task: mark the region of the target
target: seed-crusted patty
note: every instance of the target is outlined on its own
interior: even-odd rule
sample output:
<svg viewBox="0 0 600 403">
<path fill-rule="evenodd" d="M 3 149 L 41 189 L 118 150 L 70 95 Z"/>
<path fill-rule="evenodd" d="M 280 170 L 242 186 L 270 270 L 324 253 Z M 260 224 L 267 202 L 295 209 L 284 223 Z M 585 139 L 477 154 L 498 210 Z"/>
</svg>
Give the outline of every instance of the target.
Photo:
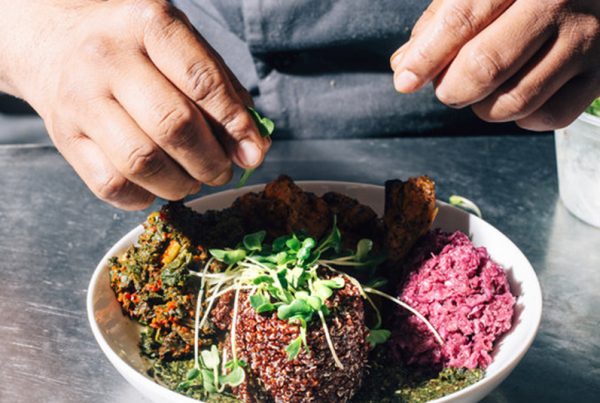
<svg viewBox="0 0 600 403">
<path fill-rule="evenodd" d="M 252 306 L 246 293 L 240 293 L 236 332 L 236 342 L 238 357 L 244 359 L 248 364 L 249 385 L 243 385 L 235 391 L 244 402 L 264 401 L 289 402 L 348 402 L 361 386 L 368 356 L 369 346 L 366 340 L 369 331 L 365 325 L 363 301 L 357 288 L 348 280 L 344 288 L 337 290 L 332 298 L 326 302 L 331 311 L 326 320 L 334 348 L 344 368 L 340 369 L 336 366 L 321 323 L 318 318 L 314 318 L 309 325 L 307 336 L 310 353 L 303 349 L 294 360 L 289 360 L 285 349 L 300 333 L 300 326 L 278 319 L 276 313 L 258 314 Z M 224 303 L 215 308 L 215 315 L 223 322 L 227 323 L 223 315 Z M 224 299 L 228 307 L 232 300 L 231 295 Z"/>
</svg>

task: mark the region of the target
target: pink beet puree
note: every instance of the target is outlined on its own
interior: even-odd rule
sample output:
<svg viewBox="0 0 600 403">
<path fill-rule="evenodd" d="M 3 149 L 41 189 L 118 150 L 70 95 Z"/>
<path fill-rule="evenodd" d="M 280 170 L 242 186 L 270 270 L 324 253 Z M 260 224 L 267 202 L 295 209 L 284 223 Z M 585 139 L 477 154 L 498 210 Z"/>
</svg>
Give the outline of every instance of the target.
<svg viewBox="0 0 600 403">
<path fill-rule="evenodd" d="M 399 310 L 391 344 L 397 356 L 408 364 L 423 366 L 470 368 L 486 368 L 492 360 L 490 356 L 495 340 L 511 328 L 515 299 L 511 293 L 505 272 L 499 265 L 492 261 L 484 247 L 475 247 L 464 233 L 458 232 L 451 234 L 437 230 L 429 233 L 416 246 L 406 262 L 411 273 L 399 292 L 399 297 L 426 317 L 445 340 L 442 348 L 424 323 L 414 316 Z"/>
</svg>

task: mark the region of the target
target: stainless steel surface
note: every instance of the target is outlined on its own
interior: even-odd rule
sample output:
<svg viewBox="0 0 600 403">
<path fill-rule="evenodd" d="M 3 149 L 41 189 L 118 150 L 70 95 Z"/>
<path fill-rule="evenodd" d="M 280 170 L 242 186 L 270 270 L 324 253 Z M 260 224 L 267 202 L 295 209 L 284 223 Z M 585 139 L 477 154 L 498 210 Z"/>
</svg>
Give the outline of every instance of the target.
<svg viewBox="0 0 600 403">
<path fill-rule="evenodd" d="M 267 181 L 284 172 L 298 179 L 327 179 L 382 183 L 385 179 L 426 173 L 437 181 L 440 199 L 447 199 L 450 194 L 460 194 L 477 202 L 487 220 L 509 236 L 527 255 L 538 273 L 544 293 L 544 314 L 539 334 L 528 354 L 510 377 L 485 402 L 504 402 L 597 401 L 600 387 L 600 230 L 587 226 L 569 214 L 558 200 L 553 138 L 549 136 L 483 137 L 376 140 L 276 142 L 266 164 L 250 180 L 254 183 Z M 85 313 L 86 289 L 93 269 L 107 248 L 143 219 L 146 213 L 125 213 L 112 208 L 95 199 L 52 147 L 0 147 L 0 402 L 145 402 L 143 398 L 125 382 L 104 357 L 92 336 Z M 204 194 L 217 190 L 206 188 Z"/>
</svg>

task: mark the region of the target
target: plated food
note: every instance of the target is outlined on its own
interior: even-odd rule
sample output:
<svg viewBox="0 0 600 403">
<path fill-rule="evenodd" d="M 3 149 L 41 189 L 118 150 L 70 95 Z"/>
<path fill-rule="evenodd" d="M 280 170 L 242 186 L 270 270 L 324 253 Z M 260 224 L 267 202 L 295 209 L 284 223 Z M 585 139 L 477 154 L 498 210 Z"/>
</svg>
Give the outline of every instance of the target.
<svg viewBox="0 0 600 403">
<path fill-rule="evenodd" d="M 170 204 L 148 218 L 136 244 L 111 259 L 108 269 L 111 287 L 124 313 L 143 325 L 139 350 L 149 361 L 147 372 L 154 380 L 186 396 L 207 401 L 422 401 L 452 393 L 480 380 L 491 361 L 498 339 L 513 326 L 515 299 L 505 272 L 482 247 L 476 247 L 463 232 L 430 231 L 437 212 L 433 182 L 425 177 L 386 182 L 384 210 L 380 219 L 373 208 L 336 191 L 318 195 L 302 190 L 289 178 L 283 176 L 260 192 L 243 194 L 229 207 L 199 214 L 181 204 Z"/>
</svg>

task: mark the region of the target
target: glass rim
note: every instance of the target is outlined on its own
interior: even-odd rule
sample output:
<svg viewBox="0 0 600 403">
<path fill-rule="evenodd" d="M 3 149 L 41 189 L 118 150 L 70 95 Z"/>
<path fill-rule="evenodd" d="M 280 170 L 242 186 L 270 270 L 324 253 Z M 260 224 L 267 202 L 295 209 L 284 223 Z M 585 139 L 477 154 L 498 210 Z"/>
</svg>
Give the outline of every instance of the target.
<svg viewBox="0 0 600 403">
<path fill-rule="evenodd" d="M 589 124 L 599 127 L 600 127 L 600 117 L 591 114 L 587 112 L 583 112 L 577 119 Z"/>
</svg>

